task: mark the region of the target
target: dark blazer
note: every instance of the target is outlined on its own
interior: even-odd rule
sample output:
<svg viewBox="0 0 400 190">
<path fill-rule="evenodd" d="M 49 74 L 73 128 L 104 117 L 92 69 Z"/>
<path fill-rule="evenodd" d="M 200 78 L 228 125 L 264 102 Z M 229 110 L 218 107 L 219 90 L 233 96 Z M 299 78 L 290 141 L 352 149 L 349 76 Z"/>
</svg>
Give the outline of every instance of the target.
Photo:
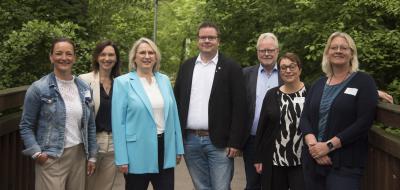
<svg viewBox="0 0 400 190">
<path fill-rule="evenodd" d="M 368 145 L 368 132 L 374 120 L 376 107 L 378 100 L 377 89 L 374 80 L 368 75 L 358 71 L 355 75 L 334 99 L 330 108 L 327 123 L 326 132 L 323 141 L 326 141 L 335 136 L 341 140 L 342 147 L 329 153 L 332 162 L 334 167 L 364 167 L 367 161 Z M 316 82 L 308 92 L 299 126 L 304 136 L 308 134 L 314 134 L 317 138 L 318 134 L 319 114 L 320 104 L 323 90 L 328 77 L 322 77 Z M 303 167 L 310 170 L 314 167 L 320 168 L 316 163 L 309 153 L 307 146 L 304 146 L 302 155 L 303 161 Z M 357 89 L 357 94 L 349 93 L 348 88 Z"/>
<path fill-rule="evenodd" d="M 248 116 L 249 116 L 247 125 L 250 131 L 253 124 L 253 122 L 255 113 L 256 101 L 256 90 L 257 86 L 258 70 L 261 64 L 257 64 L 257 65 L 250 66 L 243 69 L 243 71 L 245 79 L 247 96 L 248 108 Z M 278 70 L 278 86 L 281 86 L 283 83 Z"/>
<path fill-rule="evenodd" d="M 240 149 L 243 147 L 245 138 L 248 132 L 246 125 L 247 118 L 246 113 L 247 108 L 245 98 L 246 100 L 246 93 L 242 69 L 237 63 L 221 54 L 219 55 L 209 101 L 209 108 L 208 115 L 209 119 L 208 124 L 211 142 L 215 146 L 220 148 L 229 147 Z M 186 136 L 185 129 L 187 126 L 187 121 L 189 106 L 192 81 L 193 71 L 197 57 L 193 57 L 185 61 L 180 67 L 177 77 L 174 89 L 175 95 L 177 102 L 183 136 Z"/>
</svg>

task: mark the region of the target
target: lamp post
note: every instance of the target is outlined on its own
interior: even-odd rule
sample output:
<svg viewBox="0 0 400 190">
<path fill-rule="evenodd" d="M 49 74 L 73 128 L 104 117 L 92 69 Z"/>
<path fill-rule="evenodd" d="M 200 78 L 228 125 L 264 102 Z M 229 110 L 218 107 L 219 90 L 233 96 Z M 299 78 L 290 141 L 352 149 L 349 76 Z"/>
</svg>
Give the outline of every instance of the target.
<svg viewBox="0 0 400 190">
<path fill-rule="evenodd" d="M 154 24 L 153 28 L 154 26 L 153 31 L 153 40 L 156 44 L 157 30 L 157 16 L 158 4 L 158 0 L 154 0 Z"/>
</svg>

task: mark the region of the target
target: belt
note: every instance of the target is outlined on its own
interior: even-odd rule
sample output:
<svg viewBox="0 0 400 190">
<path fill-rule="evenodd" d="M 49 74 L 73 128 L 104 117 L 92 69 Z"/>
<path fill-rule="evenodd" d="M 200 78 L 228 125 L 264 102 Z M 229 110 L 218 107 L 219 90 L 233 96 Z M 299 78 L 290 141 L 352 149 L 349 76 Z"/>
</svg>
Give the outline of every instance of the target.
<svg viewBox="0 0 400 190">
<path fill-rule="evenodd" d="M 204 136 L 209 136 L 209 131 L 207 130 L 199 129 L 201 130 L 187 129 L 187 132 L 190 133 L 194 134 L 201 137 Z"/>
</svg>

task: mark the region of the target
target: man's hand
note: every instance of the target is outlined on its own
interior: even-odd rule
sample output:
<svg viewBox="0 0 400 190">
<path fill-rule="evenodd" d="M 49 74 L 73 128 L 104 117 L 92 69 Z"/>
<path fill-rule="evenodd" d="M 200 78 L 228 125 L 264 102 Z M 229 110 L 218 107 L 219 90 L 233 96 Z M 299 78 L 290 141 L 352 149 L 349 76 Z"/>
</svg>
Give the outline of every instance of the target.
<svg viewBox="0 0 400 190">
<path fill-rule="evenodd" d="M 389 94 L 383 91 L 379 90 L 378 91 L 378 95 L 380 99 L 386 102 L 394 104 L 393 103 L 393 97 Z"/>
<path fill-rule="evenodd" d="M 227 150 L 227 157 L 232 158 L 236 157 L 240 155 L 240 150 L 230 147 L 227 147 L 226 152 Z"/>
</svg>

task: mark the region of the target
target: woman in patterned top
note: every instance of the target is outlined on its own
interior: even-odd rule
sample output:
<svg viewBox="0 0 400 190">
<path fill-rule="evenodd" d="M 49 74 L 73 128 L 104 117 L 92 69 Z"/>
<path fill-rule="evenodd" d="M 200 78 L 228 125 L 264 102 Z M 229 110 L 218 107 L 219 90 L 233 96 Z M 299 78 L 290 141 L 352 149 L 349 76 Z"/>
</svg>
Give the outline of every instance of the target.
<svg viewBox="0 0 400 190">
<path fill-rule="evenodd" d="M 263 102 L 258 129 L 256 136 L 256 146 L 255 165 L 257 172 L 262 173 L 262 189 L 272 189 L 277 190 L 281 189 L 304 190 L 304 183 L 301 164 L 301 150 L 303 143 L 301 131 L 298 127 L 301 114 L 306 94 L 306 89 L 303 82 L 300 81 L 301 67 L 301 63 L 299 57 L 293 53 L 287 53 L 278 60 L 278 68 L 284 84 L 280 87 L 276 87 L 268 91 Z"/>
</svg>

